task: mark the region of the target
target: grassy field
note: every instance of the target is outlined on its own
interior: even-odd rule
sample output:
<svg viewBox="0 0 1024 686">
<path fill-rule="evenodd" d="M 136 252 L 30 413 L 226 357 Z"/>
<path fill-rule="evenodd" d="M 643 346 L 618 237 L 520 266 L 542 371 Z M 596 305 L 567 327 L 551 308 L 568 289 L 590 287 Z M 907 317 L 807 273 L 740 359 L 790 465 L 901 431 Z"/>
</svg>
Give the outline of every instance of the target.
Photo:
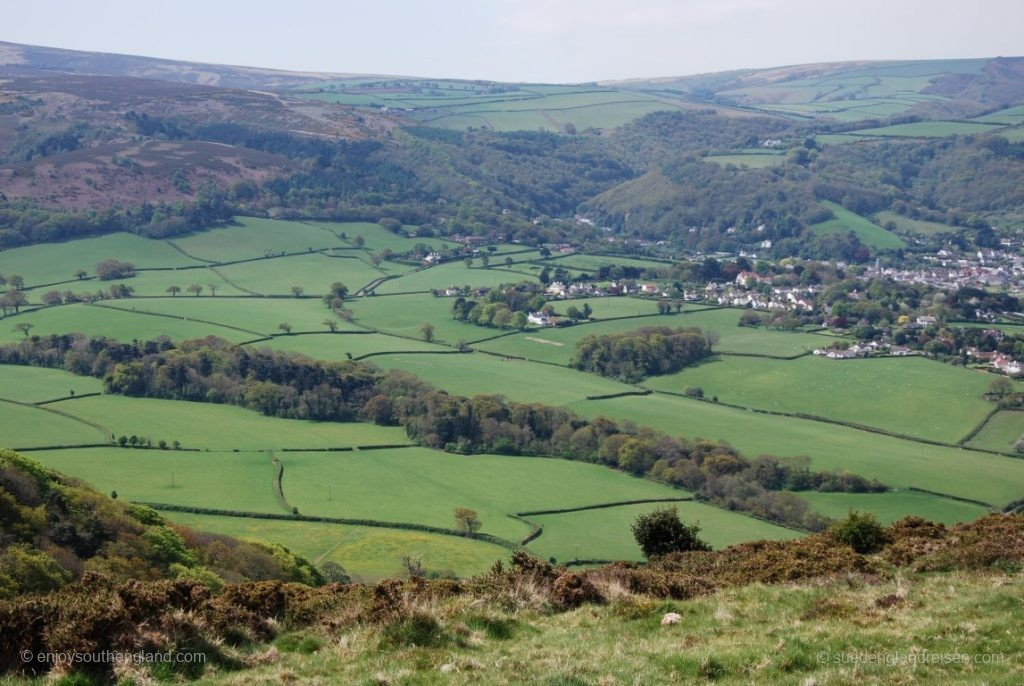
<svg viewBox="0 0 1024 686">
<path fill-rule="evenodd" d="M 993 408 L 992 403 L 982 398 L 992 380 L 990 375 L 921 358 L 887 358 L 856 360 L 831 360 L 815 356 L 786 361 L 741 357 L 720 357 L 671 375 L 648 378 L 643 385 L 659 390 L 681 392 L 687 387 L 701 387 L 706 397 L 715 396 L 725 403 L 783 412 L 810 414 L 879 428 L 916 437 L 955 443 L 981 422 Z"/>
<path fill-rule="evenodd" d="M 516 283 L 524 281 L 536 282 L 536 278 L 528 274 L 508 270 L 494 266 L 490 268 L 481 268 L 479 260 L 474 260 L 474 266 L 468 269 L 462 261 L 446 263 L 418 271 L 409 273 L 399 278 L 386 281 L 375 289 L 376 294 L 387 294 L 417 292 L 465 286 L 478 287 L 493 287 L 506 283 Z"/>
<path fill-rule="evenodd" d="M 484 394 L 500 394 L 511 400 L 522 402 L 539 402 L 556 405 L 581 400 L 588 396 L 604 395 L 638 390 L 631 386 L 597 376 L 559 367 L 503 358 L 478 352 L 465 354 L 451 355 L 400 354 L 376 356 L 370 359 L 375 365 L 387 369 L 403 369 L 448 392 L 469 396 Z"/>
<path fill-rule="evenodd" d="M 100 429 L 39 407 L 35 407 L 0 401 L 0 441 L 4 447 L 16 449 L 38 447 L 103 443 L 107 440 L 107 435 Z"/>
<path fill-rule="evenodd" d="M 222 335 L 221 327 L 244 329 L 252 334 L 231 334 L 252 338 L 258 335 L 280 334 L 279 324 L 286 322 L 292 325 L 295 331 L 326 331 L 323 321 L 327 319 L 335 320 L 339 330 L 358 330 L 355 326 L 332 314 L 318 298 L 232 298 L 217 296 L 158 298 L 139 300 L 105 302 L 104 307 L 123 309 L 135 308 L 134 312 L 142 317 L 147 313 L 162 315 L 165 322 L 173 322 L 173 317 L 208 326 L 210 333 Z"/>
<path fill-rule="evenodd" d="M 891 492 L 872 494 L 803 492 L 796 494 L 809 502 L 814 509 L 823 515 L 836 519 L 843 518 L 850 510 L 867 511 L 874 513 L 880 521 L 887 524 L 909 515 L 916 515 L 932 521 L 945 523 L 950 525 L 967 521 L 972 521 L 989 513 L 988 509 L 974 504 L 940 497 L 925 493 L 904 490 Z"/>
<path fill-rule="evenodd" d="M 262 295 L 291 295 L 293 286 L 300 286 L 307 295 L 322 295 L 328 291 L 331 283 L 338 282 L 344 283 L 352 293 L 373 281 L 389 274 L 384 265 L 379 270 L 360 259 L 352 257 L 331 257 L 321 254 L 308 254 L 217 267 L 217 271 L 227 281 L 246 291 Z"/>
<path fill-rule="evenodd" d="M 169 242 L 194 258 L 210 262 L 223 262 L 261 257 L 270 254 L 303 252 L 342 245 L 342 241 L 328 230 L 302 222 L 245 217 L 237 217 L 231 226 L 209 230 L 174 239 Z"/>
<path fill-rule="evenodd" d="M 1024 105 L 1019 105 L 1005 109 L 975 118 L 974 121 L 985 123 L 990 123 L 1006 125 L 1017 125 L 1024 124 Z"/>
<path fill-rule="evenodd" d="M 361 423 L 318 422 L 270 417 L 236 406 L 108 395 L 62 401 L 48 406 L 103 425 L 118 435 L 135 435 L 151 438 L 154 443 L 161 439 L 171 442 L 178 439 L 184 447 L 214 450 L 259 450 L 283 448 L 320 448 L 407 443 L 404 429 Z M 48 427 L 38 425 L 34 430 L 44 436 Z"/>
<path fill-rule="evenodd" d="M 823 200 L 822 204 L 828 207 L 835 214 L 834 218 L 812 225 L 811 230 L 820 235 L 843 234 L 853 231 L 865 245 L 881 249 L 893 249 L 905 247 L 905 242 L 899 237 L 835 203 Z"/>
<path fill-rule="evenodd" d="M 993 416 L 978 433 L 968 443 L 969 447 L 1006 452 L 1013 452 L 1013 447 L 1016 442 L 1024 433 L 1024 412 L 1016 411 L 1000 411 Z"/>
<path fill-rule="evenodd" d="M 616 507 L 545 515 L 533 515 L 528 518 L 543 527 L 544 533 L 528 546 L 543 558 L 554 557 L 561 561 L 576 559 L 641 560 L 643 555 L 631 534 L 631 525 L 639 515 L 667 505 L 677 508 L 680 518 L 687 524 L 699 524 L 701 538 L 717 549 L 745 541 L 765 539 L 776 540 L 799 537 L 800 533 L 740 514 L 697 502 L 674 503 L 625 505 Z"/>
<path fill-rule="evenodd" d="M 318 360 L 341 360 L 361 357 L 375 353 L 388 353 L 417 350 L 431 352 L 452 352 L 449 348 L 419 340 L 413 340 L 380 334 L 355 333 L 351 334 L 342 334 L 314 334 L 279 336 L 270 341 L 262 341 L 253 345 L 260 347 L 267 347 L 279 350 L 298 352 Z"/>
<path fill-rule="evenodd" d="M 719 164 L 723 166 L 730 164 L 739 167 L 748 167 L 754 169 L 769 168 L 785 165 L 785 156 L 771 153 L 750 154 L 732 154 L 710 155 L 703 158 L 705 162 L 710 162 Z"/>
<path fill-rule="evenodd" d="M 177 340 L 201 337 L 212 334 L 234 341 L 240 341 L 255 337 L 251 334 L 210 324 L 148 315 L 131 311 L 130 307 L 145 308 L 150 301 L 134 300 L 109 301 L 120 309 L 98 305 L 75 304 L 43 308 L 0 321 L 0 343 L 12 342 L 25 337 L 12 329 L 16 324 L 25 323 L 32 325 L 31 335 L 61 334 L 78 332 L 91 336 L 104 336 L 124 341 L 130 341 L 134 339 L 149 340 L 165 335 Z"/>
<path fill-rule="evenodd" d="M 305 514 L 427 524 L 454 529 L 453 509 L 466 506 L 479 512 L 483 532 L 518 541 L 531 531 L 527 525 L 508 516 L 514 512 L 575 507 L 630 499 L 686 497 L 686 492 L 592 464 L 556 459 L 485 455 L 462 456 L 423 448 L 401 448 L 338 453 L 323 452 L 279 453 L 284 466 L 283 489 L 287 500 Z M 630 538 L 628 526 L 621 537 Z"/>
<path fill-rule="evenodd" d="M 23 402 L 34 403 L 63 397 L 73 394 L 79 395 L 102 391 L 103 386 L 99 379 L 72 374 L 64 370 L 14 365 L 0 365 L 0 397 Z"/>
<path fill-rule="evenodd" d="M 389 250 L 397 254 L 409 252 L 418 244 L 424 244 L 436 249 L 458 245 L 441 238 L 400 235 L 392 232 L 376 223 L 364 222 L 332 223 L 326 222 L 308 222 L 314 226 L 321 227 L 341 238 L 345 244 L 354 246 L 357 235 L 364 239 L 364 250 L 369 252 L 378 253 Z M 414 233 L 417 227 L 405 225 L 402 229 L 407 233 Z"/>
<path fill-rule="evenodd" d="M 200 263 L 183 255 L 162 241 L 152 240 L 126 233 L 114 233 L 108 235 L 59 243 L 48 243 L 0 251 L 0 274 L 7 276 L 18 274 L 23 277 L 27 288 L 49 283 L 75 281 L 75 272 L 81 269 L 94 277 L 96 264 L 110 258 L 131 263 L 137 268 L 196 266 Z M 99 287 L 96 281 L 80 284 L 82 289 L 95 289 Z M 69 285 L 68 289 L 79 290 L 79 285 Z"/>
<path fill-rule="evenodd" d="M 900 231 L 925 235 L 933 235 L 945 233 L 959 233 L 965 230 L 961 227 L 957 227 L 937 222 L 914 219 L 889 211 L 883 211 L 876 214 L 876 219 L 883 225 L 893 222 Z"/>
<path fill-rule="evenodd" d="M 970 135 L 991 132 L 999 129 L 1000 125 L 975 122 L 931 121 L 900 124 L 884 127 L 866 129 L 850 132 L 855 135 L 890 137 L 946 137 L 956 135 Z"/>
<path fill-rule="evenodd" d="M 61 290 L 69 289 L 78 292 L 94 292 L 99 289 L 105 289 L 114 284 L 124 284 L 132 288 L 135 296 L 156 296 L 161 297 L 169 295 L 167 289 L 173 285 L 181 289 L 179 297 L 196 297 L 187 290 L 194 283 L 202 287 L 201 297 L 209 296 L 215 288 L 217 296 L 246 295 L 245 292 L 227 283 L 220 274 L 212 268 L 204 268 L 165 269 L 139 272 L 133 277 L 127 280 L 104 282 L 90 281 L 85 283 L 81 289 L 77 288 L 77 284 L 66 284 Z"/>
<path fill-rule="evenodd" d="M 562 257 L 554 257 L 541 261 L 541 264 L 549 265 L 553 268 L 561 267 L 585 270 L 595 273 L 603 266 L 618 266 L 660 270 L 672 267 L 669 263 L 624 256 L 605 255 L 577 253 Z"/>
<path fill-rule="evenodd" d="M 436 339 L 452 345 L 461 340 L 474 340 L 503 333 L 499 330 L 484 328 L 452 319 L 451 308 L 455 298 L 437 297 L 430 294 L 412 294 L 361 298 L 346 303 L 354 314 L 355 321 L 360 325 L 403 336 L 417 338 L 421 336 L 420 329 L 424 323 L 431 323 L 435 328 Z"/>
<path fill-rule="evenodd" d="M 815 469 L 844 470 L 870 478 L 876 478 L 893 487 L 914 487 L 998 505 L 1018 499 L 1024 491 L 1024 460 L 919 443 L 811 420 L 766 415 L 684 398 L 656 394 L 651 396 L 576 402 L 568 406 L 587 417 L 605 416 L 616 419 L 629 420 L 676 435 L 725 440 L 747 455 L 809 456 Z"/>
<path fill-rule="evenodd" d="M 795 332 L 784 332 L 759 328 L 741 327 L 737 325 L 741 311 L 736 309 L 698 309 L 675 314 L 580 324 L 564 328 L 550 328 L 537 331 L 519 333 L 473 345 L 482 350 L 564 365 L 571 361 L 577 342 L 589 335 L 600 335 L 654 326 L 683 327 L 698 327 L 707 332 L 716 332 L 720 338 L 715 347 L 716 351 L 782 356 L 797 355 L 825 344 L 827 340 L 818 335 Z M 635 301 L 641 305 L 649 305 L 643 309 L 649 314 L 655 304 L 649 302 Z M 596 314 L 600 314 L 597 309 L 602 300 L 592 300 Z M 568 305 L 558 303 L 561 309 Z"/>
<path fill-rule="evenodd" d="M 496 560 L 507 558 L 509 551 L 505 548 L 481 541 L 424 532 L 386 528 L 294 521 L 265 520 L 165 512 L 164 516 L 179 524 L 198 530 L 224 534 L 240 538 L 281 544 L 319 564 L 329 561 L 341 564 L 356 582 L 373 582 L 379 579 L 403 576 L 402 557 L 408 555 L 421 559 L 428 570 L 450 572 L 462 577 L 486 572 Z"/>
<path fill-rule="evenodd" d="M 31 457 L 50 467 L 69 475 L 83 479 L 101 492 L 117 491 L 119 499 L 253 512 L 284 513 L 275 499 L 273 487 L 274 469 L 270 456 L 265 452 L 199 452 L 164 450 L 138 450 L 110 447 L 31 452 Z"/>
</svg>

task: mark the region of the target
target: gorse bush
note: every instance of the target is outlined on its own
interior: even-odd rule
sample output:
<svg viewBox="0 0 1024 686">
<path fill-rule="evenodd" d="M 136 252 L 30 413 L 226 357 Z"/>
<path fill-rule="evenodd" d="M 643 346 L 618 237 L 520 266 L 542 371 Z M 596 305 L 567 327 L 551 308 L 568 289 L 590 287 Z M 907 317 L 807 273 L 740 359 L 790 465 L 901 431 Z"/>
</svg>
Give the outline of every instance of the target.
<svg viewBox="0 0 1024 686">
<path fill-rule="evenodd" d="M 886 532 L 873 514 L 865 512 L 859 512 L 851 510 L 845 517 L 831 526 L 829 532 L 838 540 L 850 546 L 857 552 L 863 554 L 869 554 L 879 551 L 888 540 Z"/>
<path fill-rule="evenodd" d="M 658 508 L 652 512 L 639 515 L 632 526 L 633 534 L 645 557 L 650 558 L 677 552 L 700 551 L 709 551 L 711 547 L 699 538 L 700 527 L 696 525 L 686 525 L 679 518 L 676 507 Z"/>
</svg>

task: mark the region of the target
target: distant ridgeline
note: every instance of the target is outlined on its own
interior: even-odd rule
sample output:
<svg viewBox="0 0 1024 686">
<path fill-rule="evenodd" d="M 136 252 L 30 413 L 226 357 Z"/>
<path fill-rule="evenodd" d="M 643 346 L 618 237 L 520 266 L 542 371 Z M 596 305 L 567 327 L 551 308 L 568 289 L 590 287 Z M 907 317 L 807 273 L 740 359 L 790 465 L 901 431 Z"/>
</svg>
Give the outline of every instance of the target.
<svg viewBox="0 0 1024 686">
<path fill-rule="evenodd" d="M 384 425 L 401 425 L 418 444 L 453 452 L 548 456 L 597 463 L 686 488 L 717 504 L 804 529 L 819 530 L 828 522 L 791 491 L 805 490 L 871 492 L 887 490 L 881 483 L 844 472 L 811 472 L 808 459 L 745 458 L 727 444 L 688 440 L 602 418 L 587 420 L 566 409 L 536 404 L 511 403 L 500 396 L 459 397 L 437 390 L 406 372 L 385 372 L 359 361 L 321 362 L 290 353 L 243 348 L 214 337 L 173 344 L 169 341 L 128 344 L 76 334 L 35 337 L 0 347 L 0 363 L 48 366 L 102 378 L 108 392 L 134 396 L 234 404 L 277 417 L 333 421 L 370 421 Z M 692 331 L 681 334 L 694 350 L 706 351 L 707 340 Z"/>
</svg>

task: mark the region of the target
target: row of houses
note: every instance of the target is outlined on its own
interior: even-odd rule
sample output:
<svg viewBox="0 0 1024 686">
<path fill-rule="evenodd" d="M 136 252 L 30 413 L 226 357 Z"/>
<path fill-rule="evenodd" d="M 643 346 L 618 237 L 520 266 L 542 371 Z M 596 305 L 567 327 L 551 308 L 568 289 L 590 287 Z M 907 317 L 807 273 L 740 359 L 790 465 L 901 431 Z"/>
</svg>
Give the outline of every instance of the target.
<svg viewBox="0 0 1024 686">
<path fill-rule="evenodd" d="M 968 357 L 980 362 L 986 362 L 999 371 L 1010 376 L 1018 376 L 1024 373 L 1024 365 L 1007 355 L 993 351 L 982 351 L 975 347 L 969 347 L 966 351 Z"/>
<path fill-rule="evenodd" d="M 873 341 L 863 341 L 855 343 L 844 349 L 830 348 L 820 348 L 813 351 L 814 355 L 832 359 L 848 359 L 861 358 L 876 354 L 900 357 L 913 355 L 914 351 L 905 346 L 894 345 L 883 342 Z"/>
</svg>

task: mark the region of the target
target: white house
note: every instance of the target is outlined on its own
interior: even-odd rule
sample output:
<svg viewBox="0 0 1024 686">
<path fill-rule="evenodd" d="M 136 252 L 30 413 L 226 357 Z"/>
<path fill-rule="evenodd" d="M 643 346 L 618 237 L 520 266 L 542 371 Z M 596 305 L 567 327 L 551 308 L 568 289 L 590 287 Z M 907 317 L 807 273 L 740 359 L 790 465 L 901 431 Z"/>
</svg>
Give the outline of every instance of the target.
<svg viewBox="0 0 1024 686">
<path fill-rule="evenodd" d="M 529 324 L 542 327 L 553 326 L 553 321 L 549 316 L 541 312 L 529 312 L 527 319 Z"/>
</svg>

